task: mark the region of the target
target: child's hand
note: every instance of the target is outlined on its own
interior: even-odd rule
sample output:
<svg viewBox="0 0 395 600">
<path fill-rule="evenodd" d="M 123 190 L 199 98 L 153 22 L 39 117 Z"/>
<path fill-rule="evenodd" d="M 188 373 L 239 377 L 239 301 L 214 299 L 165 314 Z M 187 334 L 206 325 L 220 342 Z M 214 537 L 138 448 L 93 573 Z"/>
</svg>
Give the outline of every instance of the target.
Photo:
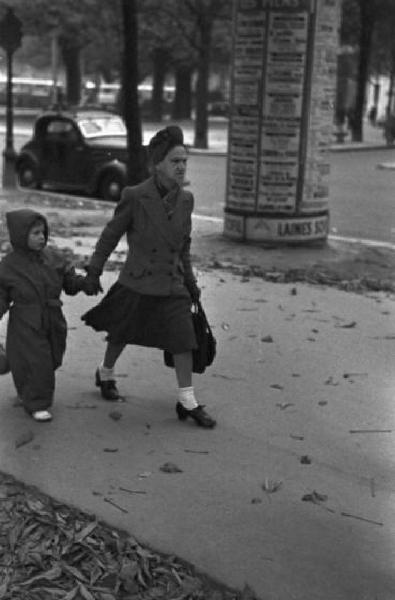
<svg viewBox="0 0 395 600">
<path fill-rule="evenodd" d="M 88 274 L 85 278 L 82 285 L 82 290 L 87 296 L 96 295 L 100 292 L 104 292 L 100 282 L 100 277 L 92 274 Z"/>
</svg>

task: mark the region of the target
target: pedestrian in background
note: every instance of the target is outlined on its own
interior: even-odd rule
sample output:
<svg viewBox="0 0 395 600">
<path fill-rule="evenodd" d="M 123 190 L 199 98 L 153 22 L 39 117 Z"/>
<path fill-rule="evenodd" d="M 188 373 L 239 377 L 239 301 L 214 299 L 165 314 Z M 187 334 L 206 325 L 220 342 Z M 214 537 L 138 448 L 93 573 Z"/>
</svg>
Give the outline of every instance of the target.
<svg viewBox="0 0 395 600">
<path fill-rule="evenodd" d="M 151 140 L 148 147 L 148 154 L 152 175 L 145 181 L 137 186 L 125 188 L 112 218 L 104 229 L 97 243 L 89 264 L 86 287 L 87 293 L 96 294 L 100 291 L 100 278 L 106 261 L 122 237 L 126 233 L 129 249 L 128 254 L 117 281 L 98 305 L 83 315 L 82 319 L 97 331 L 108 332 L 104 361 L 96 370 L 95 381 L 101 392 L 102 397 L 107 400 L 118 400 L 120 396 L 114 375 L 115 363 L 127 344 L 159 348 L 173 353 L 178 389 L 176 411 L 180 421 L 190 417 L 201 427 L 212 428 L 217 424 L 197 401 L 192 383 L 192 350 L 197 347 L 191 313 L 192 302 L 199 299 L 200 291 L 193 273 L 190 256 L 191 232 L 191 218 L 194 200 L 191 193 L 184 190 L 187 159 L 182 130 L 176 126 L 168 126 L 157 133 Z"/>
<path fill-rule="evenodd" d="M 6 340 L 6 352 L 7 360 L 17 392 L 25 410 L 37 421 L 50 421 L 52 416 L 49 410 L 53 402 L 55 386 L 55 371 L 61 365 L 66 345 L 67 326 L 62 310 L 61 291 L 73 296 L 82 289 L 85 279 L 82 275 L 77 275 L 74 269 L 58 251 L 46 247 L 49 233 L 47 220 L 38 212 L 28 209 L 21 209 L 5 213 L 12 250 L 0 261 L 0 319 L 9 309 L 9 316 Z"/>
</svg>

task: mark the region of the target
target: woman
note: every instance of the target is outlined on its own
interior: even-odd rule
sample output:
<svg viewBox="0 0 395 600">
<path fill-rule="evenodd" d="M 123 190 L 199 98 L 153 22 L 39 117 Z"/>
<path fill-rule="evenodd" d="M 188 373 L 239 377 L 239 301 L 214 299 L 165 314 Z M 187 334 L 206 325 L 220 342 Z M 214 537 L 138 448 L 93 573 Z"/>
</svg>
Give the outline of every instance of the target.
<svg viewBox="0 0 395 600">
<path fill-rule="evenodd" d="M 178 126 L 170 126 L 159 131 L 151 140 L 148 147 L 148 155 L 153 175 L 138 186 L 125 188 L 112 218 L 102 232 L 90 261 L 85 288 L 86 293 L 97 294 L 101 289 L 99 279 L 106 261 L 126 232 L 129 251 L 117 281 L 98 305 L 83 315 L 82 319 L 97 331 L 108 331 L 107 344 L 103 362 L 96 371 L 96 385 L 100 388 L 102 397 L 108 400 L 116 400 L 120 397 L 114 376 L 114 366 L 126 344 L 154 347 L 171 352 L 174 356 L 175 372 L 179 388 L 176 410 L 179 419 L 184 420 L 190 417 L 201 427 L 212 428 L 217 424 L 196 400 L 192 383 L 192 350 L 197 347 L 191 316 L 191 303 L 199 299 L 200 293 L 192 270 L 190 255 L 191 216 L 194 202 L 192 194 L 184 190 L 187 161 L 187 152 L 183 142 L 183 133 Z"/>
</svg>

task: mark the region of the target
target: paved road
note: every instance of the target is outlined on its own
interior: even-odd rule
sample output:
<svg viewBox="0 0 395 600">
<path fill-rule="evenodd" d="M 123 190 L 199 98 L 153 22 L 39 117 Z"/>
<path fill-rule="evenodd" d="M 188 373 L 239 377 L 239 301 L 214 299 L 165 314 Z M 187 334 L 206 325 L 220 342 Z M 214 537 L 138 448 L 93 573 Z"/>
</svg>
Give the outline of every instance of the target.
<svg viewBox="0 0 395 600">
<path fill-rule="evenodd" d="M 331 221 L 331 231 L 337 235 L 377 240 L 395 243 L 395 171 L 377 169 L 377 163 L 395 161 L 395 150 L 382 150 L 380 151 L 363 151 L 331 154 L 331 199 L 330 203 Z M 221 217 L 223 208 L 226 172 L 226 157 L 208 158 L 204 156 L 194 156 L 190 158 L 189 172 L 192 190 L 194 181 L 199 180 L 199 193 L 196 197 L 196 211 L 200 214 Z"/>
<path fill-rule="evenodd" d="M 336 153 L 331 153 L 331 199 L 330 203 L 331 221 L 331 232 L 337 235 L 395 243 L 395 170 L 378 170 L 377 165 L 383 162 L 395 162 L 395 150 L 374 150 Z M 199 181 L 199 192 L 195 194 L 197 214 L 222 218 L 225 194 L 226 168 L 226 156 L 193 155 L 189 159 L 189 178 L 191 182 L 191 190 L 194 191 L 195 184 Z M 26 140 L 26 136 L 15 135 L 16 150 Z M 0 134 L 0 147 L 4 147 L 4 135 Z"/>
</svg>

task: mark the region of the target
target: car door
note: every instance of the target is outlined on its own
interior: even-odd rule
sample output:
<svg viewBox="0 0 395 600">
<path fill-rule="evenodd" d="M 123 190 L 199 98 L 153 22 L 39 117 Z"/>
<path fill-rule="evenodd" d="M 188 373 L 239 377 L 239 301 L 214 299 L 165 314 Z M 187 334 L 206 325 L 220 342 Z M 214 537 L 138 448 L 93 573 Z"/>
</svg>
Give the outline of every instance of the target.
<svg viewBox="0 0 395 600">
<path fill-rule="evenodd" d="M 52 186 L 64 189 L 83 189 L 87 176 L 88 166 L 86 163 L 89 154 L 88 149 L 78 129 L 72 120 L 63 118 L 55 118 L 48 123 L 45 133 L 43 143 L 44 167 L 44 179 Z"/>
<path fill-rule="evenodd" d="M 72 127 L 67 133 L 67 147 L 65 150 L 65 167 L 69 184 L 77 189 L 82 190 L 86 189 L 92 175 L 92 154 L 91 149 L 82 135 L 76 124 L 73 122 Z"/>
<path fill-rule="evenodd" d="M 62 155 L 60 143 L 61 135 L 64 129 L 64 120 L 62 119 L 55 118 L 47 121 L 45 127 L 42 132 L 41 144 L 42 158 L 42 163 L 41 168 L 43 180 L 47 183 L 58 185 L 62 178 L 64 169 L 64 159 Z"/>
</svg>

